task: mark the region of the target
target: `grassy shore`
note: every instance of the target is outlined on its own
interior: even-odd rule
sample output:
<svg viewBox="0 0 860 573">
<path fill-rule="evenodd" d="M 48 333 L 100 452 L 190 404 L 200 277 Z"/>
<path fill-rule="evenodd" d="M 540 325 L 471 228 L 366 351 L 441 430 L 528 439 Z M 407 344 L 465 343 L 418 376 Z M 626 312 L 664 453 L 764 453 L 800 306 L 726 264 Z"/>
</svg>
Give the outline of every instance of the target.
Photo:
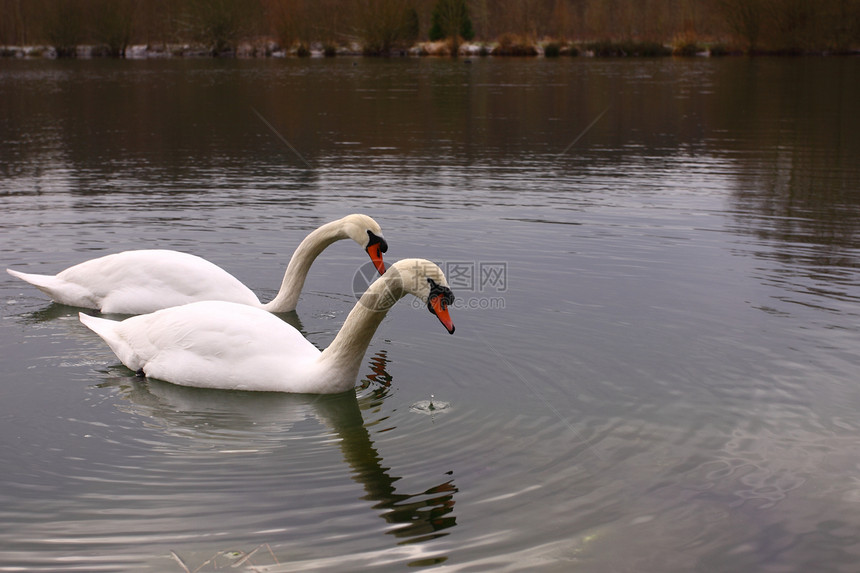
<svg viewBox="0 0 860 573">
<path fill-rule="evenodd" d="M 485 42 L 460 42 L 456 55 L 463 58 L 486 57 L 533 57 L 554 58 L 577 57 L 617 58 L 638 57 L 711 57 L 751 55 L 860 55 L 860 50 L 845 50 L 837 52 L 825 50 L 793 51 L 759 49 L 752 53 L 739 47 L 719 42 L 686 43 L 673 45 L 647 41 L 601 41 L 579 42 L 549 40 L 535 43 Z M 127 46 L 122 57 L 129 59 L 145 59 L 219 57 L 238 58 L 288 58 L 354 56 L 368 56 L 367 50 L 358 43 L 339 46 L 326 45 L 316 42 L 309 45 L 297 44 L 284 48 L 273 40 L 261 40 L 256 42 L 241 42 L 233 49 L 215 53 L 207 45 L 196 43 L 186 43 Z M 370 54 L 374 56 L 403 57 L 453 57 L 450 42 L 419 42 L 410 47 L 396 48 L 385 54 Z M 13 58 L 58 58 L 57 50 L 51 45 L 0 46 L 0 57 Z M 61 57 L 91 58 L 113 57 L 109 50 L 97 45 L 77 45 L 71 54 L 68 49 Z"/>
<path fill-rule="evenodd" d="M 723 55 L 730 54 L 855 54 L 860 48 L 860 0 L 147 0 L 0 0 L 0 55 L 15 57 L 137 57 L 218 56 L 254 57 L 332 55 L 453 55 L 542 56 L 593 55 L 598 57 Z M 458 22 L 444 22 L 455 11 Z M 465 39 L 450 37 L 458 29 Z M 448 41 L 428 41 L 448 35 Z"/>
</svg>

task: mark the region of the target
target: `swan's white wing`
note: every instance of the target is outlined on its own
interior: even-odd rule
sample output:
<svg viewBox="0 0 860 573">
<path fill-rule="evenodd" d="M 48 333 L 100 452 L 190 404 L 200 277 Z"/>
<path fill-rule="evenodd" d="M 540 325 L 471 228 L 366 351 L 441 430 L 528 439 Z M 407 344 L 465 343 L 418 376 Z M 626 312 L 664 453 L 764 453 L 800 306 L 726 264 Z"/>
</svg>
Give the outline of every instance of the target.
<svg viewBox="0 0 860 573">
<path fill-rule="evenodd" d="M 289 380 L 307 377 L 321 353 L 299 331 L 272 314 L 250 306 L 225 302 L 210 301 L 190 304 L 130 318 L 120 322 L 107 321 L 82 315 L 81 320 L 107 342 L 125 365 L 134 370 L 143 370 L 146 375 L 181 385 L 227 389 L 290 391 Z"/>
<path fill-rule="evenodd" d="M 96 308 L 108 313 L 139 314 L 201 300 L 226 300 L 260 307 L 260 302 L 254 293 L 234 277 L 216 265 L 197 256 L 170 250 L 136 250 L 109 255 L 84 262 L 66 269 L 55 276 L 27 275 L 9 270 L 11 274 L 32 284 L 60 303 L 87 308 Z"/>
</svg>

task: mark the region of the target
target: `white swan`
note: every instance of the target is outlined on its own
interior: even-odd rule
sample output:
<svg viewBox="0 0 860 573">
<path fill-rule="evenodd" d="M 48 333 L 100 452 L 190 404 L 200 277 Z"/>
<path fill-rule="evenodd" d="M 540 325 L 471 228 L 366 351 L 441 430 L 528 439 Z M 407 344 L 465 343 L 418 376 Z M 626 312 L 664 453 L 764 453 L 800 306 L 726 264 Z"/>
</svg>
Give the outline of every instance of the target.
<svg viewBox="0 0 860 573">
<path fill-rule="evenodd" d="M 351 238 L 366 250 L 380 274 L 385 272 L 382 254 L 388 249 L 380 227 L 370 216 L 353 214 L 323 225 L 309 234 L 296 249 L 287 267 L 279 292 L 271 302 L 263 305 L 256 295 L 239 280 L 213 263 L 191 254 L 167 250 L 132 250 L 96 258 L 68 268 L 56 275 L 28 274 L 6 268 L 8 273 L 35 286 L 56 302 L 67 305 L 100 310 L 105 313 L 140 314 L 196 301 L 211 300 L 229 301 L 261 308 L 271 312 L 285 312 L 294 310 L 307 274 L 313 261 L 324 249 L 337 240 Z"/>
<path fill-rule="evenodd" d="M 421 259 L 406 259 L 395 264 L 369 287 L 349 314 L 331 345 L 321 352 L 302 336 L 300 332 L 276 316 L 255 307 L 220 301 L 197 302 L 119 321 L 108 320 L 80 313 L 80 320 L 105 340 L 123 364 L 142 375 L 186 386 L 223 389 L 309 393 L 339 393 L 353 388 L 366 350 L 379 324 L 393 304 L 408 293 L 422 299 L 452 335 L 455 330 L 447 308 L 454 298 L 441 270 L 432 262 Z"/>
</svg>

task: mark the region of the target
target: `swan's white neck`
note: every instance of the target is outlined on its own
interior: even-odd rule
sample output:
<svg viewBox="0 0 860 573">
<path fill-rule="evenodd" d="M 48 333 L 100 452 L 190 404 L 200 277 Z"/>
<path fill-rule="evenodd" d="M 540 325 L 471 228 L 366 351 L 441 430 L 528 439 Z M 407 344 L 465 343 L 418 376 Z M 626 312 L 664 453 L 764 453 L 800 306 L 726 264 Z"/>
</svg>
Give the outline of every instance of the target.
<svg viewBox="0 0 860 573">
<path fill-rule="evenodd" d="M 272 312 L 288 312 L 295 309 L 305 280 L 311 266 L 318 255 L 330 245 L 339 240 L 348 238 L 342 220 L 337 220 L 323 225 L 312 232 L 301 242 L 292 256 L 285 272 L 279 292 L 271 302 L 262 305 L 262 309 Z"/>
<path fill-rule="evenodd" d="M 352 387 L 361 367 L 364 356 L 377 328 L 391 307 L 406 294 L 400 278 L 393 273 L 387 273 L 375 281 L 356 304 L 333 341 L 322 353 L 318 360 L 321 367 L 328 373 L 333 376 L 332 380 L 342 380 L 348 383 L 344 390 Z"/>
</svg>

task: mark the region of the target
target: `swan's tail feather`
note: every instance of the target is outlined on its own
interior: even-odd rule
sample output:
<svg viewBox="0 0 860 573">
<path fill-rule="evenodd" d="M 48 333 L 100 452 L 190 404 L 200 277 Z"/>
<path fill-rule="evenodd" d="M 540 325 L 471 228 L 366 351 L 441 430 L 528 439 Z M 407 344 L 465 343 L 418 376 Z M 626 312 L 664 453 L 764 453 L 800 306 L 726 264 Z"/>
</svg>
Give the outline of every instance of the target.
<svg viewBox="0 0 860 573">
<path fill-rule="evenodd" d="M 133 351 L 127 342 L 119 333 L 118 328 L 122 322 L 95 317 L 81 312 L 79 315 L 80 321 L 104 340 L 121 362 L 131 369 L 136 370 L 140 368 Z"/>
<path fill-rule="evenodd" d="M 116 338 L 115 329 L 119 322 L 117 321 L 100 318 L 80 312 L 79 314 L 79 318 L 82 323 L 108 342 L 110 338 Z"/>
<path fill-rule="evenodd" d="M 57 281 L 56 277 L 51 275 L 29 274 L 7 268 L 6 270 L 9 274 L 30 284 L 49 294 L 53 288 Z"/>
<path fill-rule="evenodd" d="M 25 273 L 6 268 L 9 274 L 34 286 L 48 296 L 57 303 L 88 308 L 99 308 L 99 304 L 89 289 L 54 275 L 46 275 Z"/>
</svg>

